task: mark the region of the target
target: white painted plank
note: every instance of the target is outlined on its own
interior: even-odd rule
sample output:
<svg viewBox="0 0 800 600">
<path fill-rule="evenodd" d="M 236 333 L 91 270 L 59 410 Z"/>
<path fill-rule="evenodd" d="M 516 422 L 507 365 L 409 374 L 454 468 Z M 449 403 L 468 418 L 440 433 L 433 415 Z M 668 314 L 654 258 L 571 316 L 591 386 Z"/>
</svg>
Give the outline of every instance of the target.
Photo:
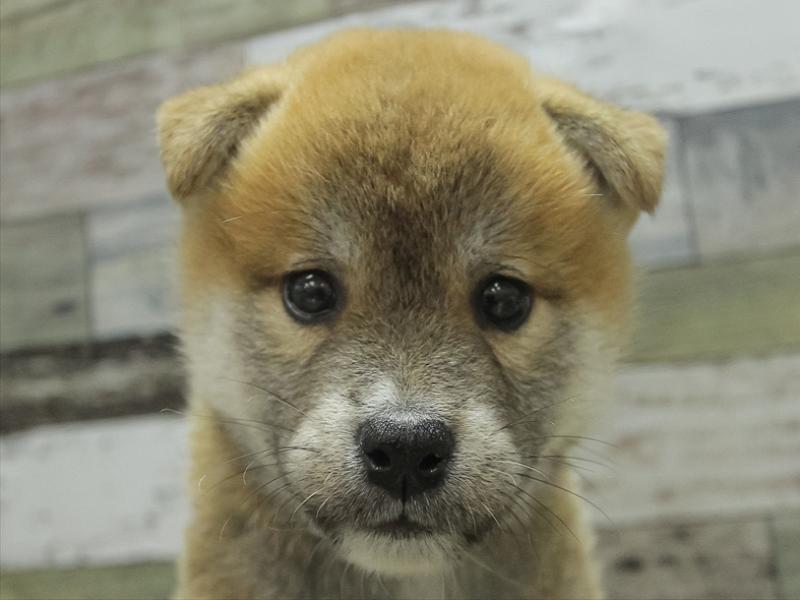
<svg viewBox="0 0 800 600">
<path fill-rule="evenodd" d="M 166 415 L 159 415 L 79 424 L 48 426 L 0 438 L 0 501 L 3 517 L 0 521 L 0 563 L 5 568 L 41 565 L 107 564 L 173 558 L 178 550 L 188 512 L 188 505 L 183 487 L 187 470 L 187 430 L 182 420 Z"/>
<path fill-rule="evenodd" d="M 537 69 L 574 81 L 599 96 L 637 108 L 658 111 L 694 112 L 766 102 L 800 94 L 800 41 L 795 28 L 800 19 L 800 4 L 793 0 L 772 0 L 767 7 L 761 0 L 738 0 L 733 7 L 728 0 L 696 0 L 691 2 L 668 0 L 542 0 L 535 2 L 500 0 L 456 0 L 416 3 L 334 19 L 256 38 L 246 46 L 246 61 L 253 63 L 277 62 L 296 46 L 306 44 L 344 27 L 359 26 L 394 27 L 443 27 L 472 31 L 487 36 L 527 56 Z"/>
<path fill-rule="evenodd" d="M 616 461 L 615 471 L 581 472 L 594 482 L 584 493 L 608 512 L 615 526 L 623 528 L 650 521 L 700 520 L 800 508 L 800 392 L 799 388 L 800 354 L 715 364 L 643 366 L 628 367 L 620 376 L 619 407 L 594 435 L 620 446 L 618 450 L 589 442 L 574 454 L 596 459 L 590 448 Z M 186 426 L 181 420 L 162 415 L 68 425 L 48 426 L 0 438 L 0 502 L 4 514 L 0 526 L 0 564 L 5 567 L 125 562 L 173 557 L 179 548 L 187 511 L 184 486 L 186 467 Z M 610 527 L 603 516 L 589 508 L 598 526 Z"/>
<path fill-rule="evenodd" d="M 583 445 L 613 459 L 616 464 L 613 470 L 601 469 L 587 475 L 594 485 L 587 493 L 619 524 L 655 519 L 698 518 L 800 508 L 800 354 L 760 359 L 743 359 L 720 363 L 679 366 L 663 365 L 646 365 L 624 368 L 618 379 L 619 401 L 604 423 L 595 428 L 593 436 L 616 445 L 616 449 L 588 442 Z M 592 457 L 586 451 L 574 453 Z"/>
</svg>

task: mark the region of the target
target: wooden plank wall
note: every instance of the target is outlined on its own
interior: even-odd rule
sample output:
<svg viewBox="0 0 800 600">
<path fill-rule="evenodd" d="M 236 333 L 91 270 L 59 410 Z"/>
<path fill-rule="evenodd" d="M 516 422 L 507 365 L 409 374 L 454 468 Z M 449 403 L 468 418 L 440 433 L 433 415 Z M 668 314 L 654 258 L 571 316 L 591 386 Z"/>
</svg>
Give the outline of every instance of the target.
<svg viewBox="0 0 800 600">
<path fill-rule="evenodd" d="M 526 55 L 540 70 L 558 73 L 602 97 L 656 113 L 672 134 L 666 183 L 659 214 L 639 221 L 630 241 L 641 275 L 639 326 L 628 361 L 619 378 L 619 404 L 594 435 L 615 445 L 611 451 L 585 445 L 579 452 L 610 454 L 617 467 L 586 474 L 588 489 L 614 521 L 598 519 L 605 576 L 612 598 L 800 598 L 800 445 L 800 62 L 796 31 L 800 7 L 794 0 L 740 0 L 733 11 L 725 0 L 549 3 L 498 0 L 407 2 L 355 0 L 170 0 L 4 0 L 0 5 L 0 334 L 2 437 L 0 566 L 17 570 L 0 578 L 2 598 L 81 597 L 164 597 L 172 580 L 170 560 L 180 543 L 180 525 L 188 510 L 182 488 L 184 422 L 162 414 L 64 424 L 60 422 L 148 412 L 182 403 L 179 367 L 167 333 L 176 324 L 175 246 L 180 213 L 165 192 L 155 144 L 153 114 L 160 101 L 183 90 L 224 79 L 250 64 L 278 61 L 292 48 L 347 26 L 448 26 L 484 34 Z M 91 520 L 66 491 L 57 506 L 35 484 L 73 470 L 75 463 L 84 465 L 67 486 L 77 497 L 119 498 L 97 506 Z M 123 565 L 64 571 L 19 571 L 20 567 L 69 567 L 88 561 Z M 122 461 L 137 478 L 113 476 Z"/>
</svg>

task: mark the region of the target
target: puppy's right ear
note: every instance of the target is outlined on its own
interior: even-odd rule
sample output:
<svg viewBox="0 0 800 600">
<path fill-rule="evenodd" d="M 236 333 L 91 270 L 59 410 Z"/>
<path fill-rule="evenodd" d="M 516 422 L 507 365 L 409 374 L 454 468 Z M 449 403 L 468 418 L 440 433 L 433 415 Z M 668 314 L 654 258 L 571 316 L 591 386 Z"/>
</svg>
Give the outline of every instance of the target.
<svg viewBox="0 0 800 600">
<path fill-rule="evenodd" d="M 173 196 L 180 202 L 206 189 L 224 172 L 236 154 L 241 142 L 253 131 L 260 120 L 280 97 L 286 82 L 285 67 L 260 67 L 248 71 L 228 83 L 195 89 L 165 102 L 158 111 L 157 120 L 161 160 L 165 170 L 169 189 Z"/>
</svg>

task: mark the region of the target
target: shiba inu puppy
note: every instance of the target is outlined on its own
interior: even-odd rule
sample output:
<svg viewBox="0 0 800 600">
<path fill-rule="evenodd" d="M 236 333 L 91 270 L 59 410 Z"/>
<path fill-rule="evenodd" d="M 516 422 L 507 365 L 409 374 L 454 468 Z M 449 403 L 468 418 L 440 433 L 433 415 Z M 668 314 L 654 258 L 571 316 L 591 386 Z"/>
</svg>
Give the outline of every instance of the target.
<svg viewBox="0 0 800 600">
<path fill-rule="evenodd" d="M 592 539 L 569 467 L 570 449 L 607 394 L 609 375 L 626 337 L 630 290 L 626 236 L 642 210 L 653 211 L 659 198 L 665 136 L 655 119 L 600 103 L 565 84 L 533 74 L 523 59 L 478 37 L 450 31 L 354 31 L 343 32 L 293 55 L 283 64 L 252 69 L 226 84 L 194 90 L 164 104 L 158 116 L 162 157 L 170 190 L 183 207 L 183 340 L 189 371 L 194 513 L 180 569 L 179 598 L 400 598 L 596 598 L 602 595 L 591 557 Z"/>
</svg>

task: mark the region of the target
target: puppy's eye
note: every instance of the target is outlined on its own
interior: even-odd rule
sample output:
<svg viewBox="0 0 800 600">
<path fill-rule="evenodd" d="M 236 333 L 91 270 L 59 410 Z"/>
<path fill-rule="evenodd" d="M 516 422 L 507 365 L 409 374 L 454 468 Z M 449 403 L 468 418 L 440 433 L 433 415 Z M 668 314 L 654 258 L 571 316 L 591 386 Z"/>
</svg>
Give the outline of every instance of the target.
<svg viewBox="0 0 800 600">
<path fill-rule="evenodd" d="M 533 301 L 533 291 L 526 283 L 517 279 L 498 275 L 494 275 L 482 282 L 476 291 L 475 303 L 478 319 L 481 324 L 491 326 L 504 331 L 513 331 L 522 325 L 527 319 L 530 313 Z"/>
<path fill-rule="evenodd" d="M 338 304 L 335 281 L 329 273 L 319 270 L 292 272 L 285 277 L 283 285 L 283 300 L 288 313 L 297 320 L 303 323 L 312 323 L 323 319 L 334 311 Z"/>
</svg>

